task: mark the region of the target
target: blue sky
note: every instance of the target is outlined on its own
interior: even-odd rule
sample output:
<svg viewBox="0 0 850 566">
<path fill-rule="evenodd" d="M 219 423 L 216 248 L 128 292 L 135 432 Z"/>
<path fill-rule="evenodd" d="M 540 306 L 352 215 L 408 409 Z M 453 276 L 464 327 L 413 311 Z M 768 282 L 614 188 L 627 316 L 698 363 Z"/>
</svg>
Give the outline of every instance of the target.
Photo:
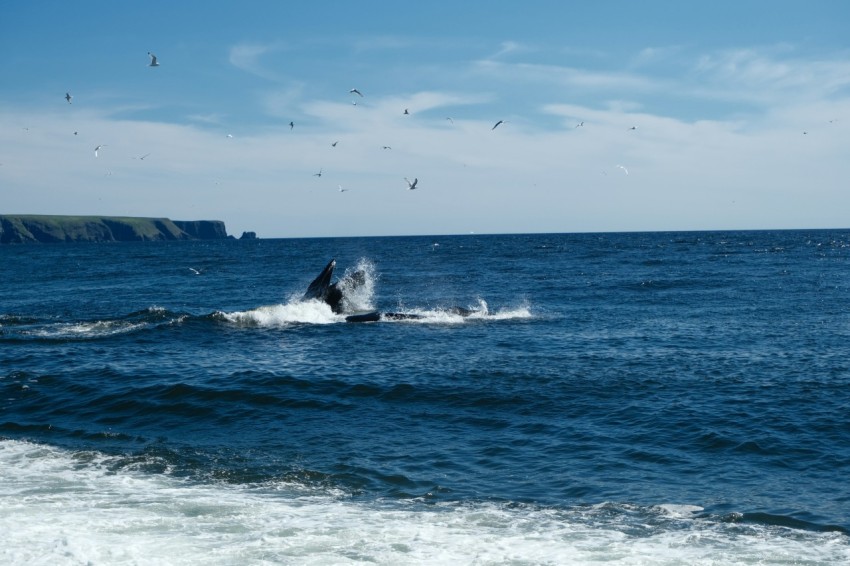
<svg viewBox="0 0 850 566">
<path fill-rule="evenodd" d="M 30 2 L 9 0 L 0 19 L 0 213 L 129 215 L 224 220 L 232 234 L 251 229 L 263 237 L 848 227 L 850 165 L 850 1 L 677 2 L 672 1 L 360 2 Z M 149 67 L 148 50 L 156 54 L 161 66 Z M 420 180 L 410 192 L 404 177 Z"/>
</svg>

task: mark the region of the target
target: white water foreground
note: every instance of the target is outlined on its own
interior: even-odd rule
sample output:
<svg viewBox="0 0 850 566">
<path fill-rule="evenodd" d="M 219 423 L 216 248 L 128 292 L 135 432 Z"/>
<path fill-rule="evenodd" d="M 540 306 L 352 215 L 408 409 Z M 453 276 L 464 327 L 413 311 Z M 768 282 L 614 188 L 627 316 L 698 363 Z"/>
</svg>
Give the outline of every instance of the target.
<svg viewBox="0 0 850 566">
<path fill-rule="evenodd" d="M 417 501 L 359 501 L 341 491 L 284 482 L 249 485 L 205 483 L 115 464 L 115 459 L 95 452 L 73 452 L 17 440 L 0 440 L 0 563 L 7 564 L 360 564 L 594 564 L 621 565 L 850 564 L 850 536 L 835 532 L 814 532 L 769 525 L 735 523 L 705 517 L 698 506 L 669 504 L 650 507 L 610 504 L 558 509 L 481 502 L 427 505 Z"/>
</svg>

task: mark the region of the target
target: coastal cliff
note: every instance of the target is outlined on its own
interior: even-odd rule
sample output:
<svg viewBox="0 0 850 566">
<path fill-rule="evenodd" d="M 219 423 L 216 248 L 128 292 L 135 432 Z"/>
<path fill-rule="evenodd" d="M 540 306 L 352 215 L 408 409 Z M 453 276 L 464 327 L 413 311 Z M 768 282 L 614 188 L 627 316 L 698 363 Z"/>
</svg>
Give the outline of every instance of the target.
<svg viewBox="0 0 850 566">
<path fill-rule="evenodd" d="M 93 242 L 192 240 L 228 239 L 224 222 L 216 220 L 188 221 L 173 221 L 167 218 L 79 216 L 23 215 L 0 215 L 0 244 L 31 243 Z"/>
</svg>

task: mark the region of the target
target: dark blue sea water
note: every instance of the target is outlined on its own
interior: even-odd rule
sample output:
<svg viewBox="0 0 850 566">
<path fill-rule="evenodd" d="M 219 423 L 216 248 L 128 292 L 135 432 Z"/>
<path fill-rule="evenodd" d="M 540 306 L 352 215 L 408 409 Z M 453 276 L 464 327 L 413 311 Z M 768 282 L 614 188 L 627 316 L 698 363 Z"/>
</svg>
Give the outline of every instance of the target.
<svg viewBox="0 0 850 566">
<path fill-rule="evenodd" d="M 0 246 L 0 563 L 426 564 L 850 564 L 850 231 L 809 231 L 455 236 L 19 246 Z M 350 307 L 417 314 L 417 319 L 350 324 L 319 301 L 300 301 L 306 287 L 332 257 L 339 273 L 363 268 L 368 284 L 349 299 Z M 467 318 L 451 313 L 455 304 L 478 311 Z"/>
</svg>

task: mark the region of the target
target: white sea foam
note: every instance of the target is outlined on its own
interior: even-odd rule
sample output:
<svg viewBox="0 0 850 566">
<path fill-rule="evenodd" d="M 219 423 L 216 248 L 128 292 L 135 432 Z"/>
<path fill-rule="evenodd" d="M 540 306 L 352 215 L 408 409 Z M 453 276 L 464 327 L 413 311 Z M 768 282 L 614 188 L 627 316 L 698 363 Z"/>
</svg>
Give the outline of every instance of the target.
<svg viewBox="0 0 850 566">
<path fill-rule="evenodd" d="M 518 307 L 501 309 L 491 312 L 486 301 L 479 298 L 476 304 L 464 307 L 473 312 L 465 317 L 450 308 L 422 309 L 410 309 L 400 308 L 397 312 L 413 315 L 417 318 L 405 319 L 400 319 L 397 321 L 425 324 L 461 324 L 466 322 L 486 320 L 493 321 L 533 318 L 529 305 L 523 305 Z"/>
<path fill-rule="evenodd" d="M 263 306 L 251 310 L 228 313 L 220 313 L 223 318 L 229 322 L 240 325 L 247 326 L 273 327 L 299 323 L 316 324 L 329 324 L 344 321 L 344 316 L 334 314 L 329 305 L 317 300 L 302 301 L 296 300 L 286 304 Z"/>
<path fill-rule="evenodd" d="M 94 454 L 77 454 L 25 442 L 0 440 L 0 527 L 0 562 L 7 564 L 354 564 L 603 564 L 616 565 L 657 564 L 850 564 L 850 542 L 845 534 L 817 533 L 757 525 L 737 525 L 696 518 L 690 506 L 659 505 L 657 525 L 641 525 L 653 511 L 645 509 L 636 520 L 630 513 L 611 513 L 611 504 L 571 510 L 485 504 L 364 503 L 351 501 L 342 493 L 288 484 L 245 486 L 194 483 L 164 474 L 153 475 L 131 470 L 109 471 L 109 458 Z"/>
<path fill-rule="evenodd" d="M 23 336 L 51 339 L 94 339 L 130 333 L 163 323 L 159 320 L 151 320 L 150 317 L 165 317 L 169 311 L 161 307 L 153 306 L 128 318 L 84 321 L 62 322 L 51 322 L 43 324 L 22 326 L 18 332 Z M 179 323 L 185 319 L 187 315 L 180 315 L 166 322 Z"/>
<path fill-rule="evenodd" d="M 119 320 L 106 320 L 102 321 L 61 323 L 50 324 L 25 331 L 21 333 L 39 338 L 57 339 L 96 338 L 129 333 L 148 326 L 148 323 Z"/>
</svg>

